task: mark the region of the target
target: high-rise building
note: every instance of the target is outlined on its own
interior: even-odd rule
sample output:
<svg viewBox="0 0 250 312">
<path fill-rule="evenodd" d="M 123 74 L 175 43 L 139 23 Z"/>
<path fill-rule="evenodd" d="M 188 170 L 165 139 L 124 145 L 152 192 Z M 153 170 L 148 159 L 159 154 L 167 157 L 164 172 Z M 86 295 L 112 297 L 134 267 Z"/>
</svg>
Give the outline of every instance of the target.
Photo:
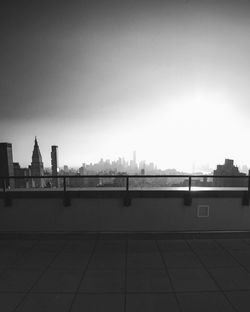
<svg viewBox="0 0 250 312">
<path fill-rule="evenodd" d="M 63 168 L 64 174 L 68 174 L 69 172 L 69 167 L 66 165 L 65 164 Z"/>
<path fill-rule="evenodd" d="M 225 159 L 225 163 L 222 165 L 217 165 L 216 171 L 215 169 L 213 173 L 216 176 L 245 176 L 245 174 L 240 172 L 239 171 L 238 167 L 234 165 L 234 160 L 230 159 Z M 214 178 L 214 186 L 220 186 L 218 187 L 224 186 L 228 187 L 237 186 L 246 186 L 247 180 L 238 178 L 237 179 L 233 178 Z"/>
<path fill-rule="evenodd" d="M 133 151 L 133 164 L 136 165 L 137 164 L 136 155 L 136 151 Z"/>
<path fill-rule="evenodd" d="M 85 175 L 86 173 L 86 164 L 84 163 L 83 162 L 82 167 L 79 168 L 79 171 L 80 175 Z"/>
<path fill-rule="evenodd" d="M 31 175 L 34 176 L 44 176 L 44 169 L 43 165 L 42 158 L 38 144 L 36 137 L 35 138 L 35 142 L 32 156 L 31 171 Z M 32 183 L 33 187 L 43 187 L 45 186 L 44 179 L 42 178 L 34 178 Z"/>
<path fill-rule="evenodd" d="M 52 178 L 52 186 L 54 187 L 58 187 L 58 178 L 56 178 L 56 177 L 58 174 L 58 146 L 54 145 L 52 146 L 51 147 L 51 161 L 52 175 L 55 176 L 55 178 Z"/>
<path fill-rule="evenodd" d="M 14 174 L 13 163 L 12 144 L 10 143 L 0 143 L 0 177 L 6 177 L 13 176 Z M 14 180 L 12 179 L 9 179 L 5 180 L 5 185 L 7 188 L 12 187 L 14 187 Z"/>
<path fill-rule="evenodd" d="M 30 183 L 29 179 L 26 177 L 30 176 L 30 172 L 28 168 L 21 168 L 19 163 L 18 162 L 14 162 L 13 164 L 14 172 L 14 176 L 17 177 L 22 177 L 24 178 L 19 178 L 15 179 L 15 188 L 28 188 Z"/>
</svg>

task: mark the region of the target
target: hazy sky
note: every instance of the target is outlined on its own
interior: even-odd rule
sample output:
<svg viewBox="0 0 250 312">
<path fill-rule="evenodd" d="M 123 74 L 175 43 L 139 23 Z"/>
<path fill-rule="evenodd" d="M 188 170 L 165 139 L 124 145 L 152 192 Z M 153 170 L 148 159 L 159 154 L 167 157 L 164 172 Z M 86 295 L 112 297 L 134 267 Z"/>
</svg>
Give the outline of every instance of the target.
<svg viewBox="0 0 250 312">
<path fill-rule="evenodd" d="M 0 11 L 0 38 L 1 42 L 0 57 L 0 142 L 12 142 L 14 159 L 24 166 L 30 164 L 35 134 L 38 140 L 45 165 L 50 165 L 50 146 L 54 144 L 59 146 L 60 165 L 79 165 L 83 162 L 98 161 L 101 157 L 114 159 L 121 155 L 131 159 L 133 150 L 137 150 L 138 158 L 153 161 L 163 168 L 173 168 L 191 170 L 193 162 L 215 164 L 224 162 L 224 158 L 233 158 L 238 165 L 246 164 L 250 166 L 250 144 L 248 140 L 250 127 L 250 1 L 236 0 L 185 0 L 161 1 L 126 0 L 53 1 L 18 0 L 5 2 Z"/>
</svg>

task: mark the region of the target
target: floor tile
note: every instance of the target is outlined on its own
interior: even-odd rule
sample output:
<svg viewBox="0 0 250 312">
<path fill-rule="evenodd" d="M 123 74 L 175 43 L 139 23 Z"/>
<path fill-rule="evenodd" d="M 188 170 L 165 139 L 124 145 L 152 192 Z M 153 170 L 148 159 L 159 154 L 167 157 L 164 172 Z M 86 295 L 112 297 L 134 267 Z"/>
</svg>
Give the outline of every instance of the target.
<svg viewBox="0 0 250 312">
<path fill-rule="evenodd" d="M 89 240 L 70 240 L 66 242 L 62 251 L 64 253 L 83 253 L 90 254 L 95 244 L 95 241 Z"/>
<path fill-rule="evenodd" d="M 21 253 L 30 250 L 36 243 L 36 241 L 32 240 L 12 240 L 2 241 L 1 239 L 0 244 L 0 250 L 2 251 L 19 252 Z"/>
<path fill-rule="evenodd" d="M 82 272 L 79 272 L 79 270 L 61 269 L 48 269 L 42 276 L 35 286 L 32 292 L 75 292 L 82 276 Z"/>
<path fill-rule="evenodd" d="M 250 266 L 250 251 L 236 250 L 232 250 L 234 251 L 231 251 L 232 256 L 234 257 L 237 262 L 238 260 L 239 265 L 245 266 L 248 267 Z"/>
<path fill-rule="evenodd" d="M 197 256 L 191 252 L 164 252 L 163 255 L 165 262 L 168 268 L 176 268 L 180 267 L 187 268 L 192 267 L 197 268 L 202 267 L 202 265 L 199 260 Z"/>
<path fill-rule="evenodd" d="M 29 290 L 34 284 L 37 280 L 41 274 L 41 270 L 30 270 L 24 269 L 20 270 L 14 269 L 7 269 L 1 274 L 0 279 L 0 291 L 25 292 Z"/>
<path fill-rule="evenodd" d="M 126 312 L 163 312 L 170 311 L 172 312 L 179 311 L 177 303 L 175 298 L 173 294 L 127 294 Z"/>
<path fill-rule="evenodd" d="M 214 278 L 219 284 L 222 289 L 226 290 L 249 289 L 250 291 L 250 274 L 245 271 L 244 269 L 235 267 L 230 267 L 232 268 L 213 268 L 209 270 L 212 274 Z"/>
<path fill-rule="evenodd" d="M 127 255 L 127 264 L 128 268 L 164 268 L 164 265 L 161 257 L 160 254 L 150 253 L 144 253 L 136 254 L 132 253 Z"/>
<path fill-rule="evenodd" d="M 33 246 L 32 251 L 37 252 L 39 252 L 44 253 L 42 252 L 49 253 L 56 253 L 60 251 L 63 247 L 65 245 L 65 241 L 61 240 L 42 240 L 40 241 L 39 241 Z"/>
<path fill-rule="evenodd" d="M 99 239 L 97 244 L 97 248 L 99 246 L 115 246 L 119 247 L 127 245 L 126 244 L 126 240 L 120 239 Z"/>
<path fill-rule="evenodd" d="M 99 252 L 108 254 L 111 253 L 125 253 L 126 241 L 124 240 L 99 240 L 96 247 L 96 251 L 97 253 Z"/>
<path fill-rule="evenodd" d="M 79 291 L 82 292 L 119 292 L 124 292 L 124 272 L 120 270 L 102 269 L 96 270 L 92 269 L 88 269 L 86 273 L 80 287 Z"/>
<path fill-rule="evenodd" d="M 183 240 L 158 240 L 158 244 L 162 252 L 175 252 L 173 253 L 180 252 L 189 252 L 191 251 L 187 243 Z"/>
<path fill-rule="evenodd" d="M 20 303 L 25 294 L 23 293 L 0 293 L 0 311 L 8 312 L 12 312 L 16 306 Z"/>
<path fill-rule="evenodd" d="M 91 259 L 89 266 L 91 268 L 104 268 L 119 269 L 123 269 L 125 265 L 125 253 L 123 256 L 122 254 L 118 252 L 106 253 L 101 253 L 97 252 L 99 253 L 95 253 Z"/>
<path fill-rule="evenodd" d="M 241 250 L 250 251 L 250 245 L 249 245 L 242 239 L 217 239 L 216 241 L 226 249 L 229 250 Z"/>
<path fill-rule="evenodd" d="M 218 290 L 218 288 L 207 272 L 203 269 L 190 268 L 188 269 L 179 268 L 177 269 L 169 269 L 170 276 L 171 276 L 174 288 L 177 291 L 195 291 Z"/>
<path fill-rule="evenodd" d="M 24 250 L 28 250 L 34 247 L 38 241 L 37 240 L 23 239 L 24 240 L 19 240 L 18 243 L 18 245 L 20 249 L 26 251 Z"/>
<path fill-rule="evenodd" d="M 55 257 L 55 253 L 44 253 L 31 251 L 26 253 L 21 257 L 18 260 L 14 265 L 15 266 L 19 268 L 41 268 L 41 269 L 46 267 L 52 262 Z"/>
<path fill-rule="evenodd" d="M 85 311 L 92 312 L 122 312 L 124 309 L 124 300 L 123 295 L 115 294 L 96 295 L 78 294 L 72 308 L 71 312 L 81 312 Z"/>
<path fill-rule="evenodd" d="M 167 292 L 172 291 L 172 290 L 169 279 L 164 269 L 128 269 L 127 274 L 127 291 L 130 292 Z"/>
<path fill-rule="evenodd" d="M 96 241 L 76 239 L 68 240 L 21 240 L 0 240 L 0 311 L 12 311 L 18 305 L 17 311 L 27 312 L 32 311 L 57 311 L 68 312 L 76 290 L 81 281 L 79 293 L 74 302 L 72 311 L 124 311 L 124 299 L 126 251 L 126 240 L 99 240 L 89 266 L 88 261 Z M 133 311 L 178 311 L 178 307 L 161 257 L 162 253 L 183 311 L 232 311 L 232 305 L 239 311 L 249 311 L 250 303 L 250 274 L 242 266 L 248 268 L 250 273 L 250 240 L 232 239 L 218 240 L 218 245 L 214 239 L 197 239 L 188 241 L 192 248 L 183 240 L 157 240 L 161 253 L 160 253 L 154 240 L 128 240 L 127 271 L 127 291 L 126 312 Z M 231 305 L 219 290 L 213 278 L 224 290 Z M 213 277 L 200 265 L 198 257 L 202 260 Z M 28 290 L 33 291 L 25 297 Z"/>
<path fill-rule="evenodd" d="M 13 265 L 22 257 L 23 253 L 24 252 L 8 251 L 4 251 L 0 249 L 0 266 L 6 266 Z"/>
<path fill-rule="evenodd" d="M 51 268 L 85 268 L 88 263 L 89 259 L 89 254 L 79 254 L 74 252 L 70 253 L 66 252 L 67 253 L 62 253 L 55 257 L 53 261 L 50 265 Z"/>
<path fill-rule="evenodd" d="M 235 311 L 231 305 L 226 299 L 223 295 L 222 293 L 218 292 L 201 292 L 197 293 L 191 293 L 177 294 L 177 296 L 181 306 L 183 312 L 223 312 L 230 312 Z"/>
<path fill-rule="evenodd" d="M 244 242 L 250 246 L 250 238 L 246 238 L 242 240 L 244 241 Z"/>
<path fill-rule="evenodd" d="M 221 267 L 238 267 L 241 265 L 229 254 L 225 252 L 212 252 L 208 254 L 204 254 L 200 255 L 200 258 L 206 267 L 212 268 Z"/>
<path fill-rule="evenodd" d="M 231 292 L 226 292 L 226 294 L 229 300 L 237 310 L 237 311 L 244 312 L 249 312 L 250 308 L 250 291 L 235 291 Z"/>
<path fill-rule="evenodd" d="M 154 240 L 129 240 L 128 243 L 128 252 L 131 253 L 148 253 L 152 252 L 157 253 L 158 251 L 157 246 Z"/>
<path fill-rule="evenodd" d="M 73 299 L 73 294 L 29 294 L 22 304 L 18 307 L 15 312 L 68 312 L 70 308 L 71 303 Z"/>
<path fill-rule="evenodd" d="M 214 240 L 210 239 L 196 239 L 192 240 L 188 240 L 188 242 L 192 250 L 199 254 L 204 254 L 211 253 L 211 251 L 223 251 L 223 250 Z"/>
</svg>

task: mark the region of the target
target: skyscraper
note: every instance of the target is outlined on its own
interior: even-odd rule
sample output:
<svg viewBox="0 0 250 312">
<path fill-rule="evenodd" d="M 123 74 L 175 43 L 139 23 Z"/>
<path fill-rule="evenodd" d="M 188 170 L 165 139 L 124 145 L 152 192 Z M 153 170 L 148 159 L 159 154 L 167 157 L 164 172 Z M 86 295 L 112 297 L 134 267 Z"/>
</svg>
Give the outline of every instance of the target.
<svg viewBox="0 0 250 312">
<path fill-rule="evenodd" d="M 35 142 L 32 156 L 31 171 L 31 175 L 34 176 L 43 176 L 44 174 L 44 170 L 43 165 L 42 158 L 38 144 L 36 137 L 35 138 Z M 40 178 L 38 179 L 33 179 L 33 186 L 36 187 L 44 187 L 44 179 Z"/>
<path fill-rule="evenodd" d="M 52 146 L 51 147 L 51 164 L 52 174 L 53 176 L 57 176 L 58 174 L 58 146 L 54 145 Z M 52 186 L 54 187 L 58 187 L 58 180 L 57 178 L 53 178 L 52 181 Z"/>
<path fill-rule="evenodd" d="M 137 164 L 136 155 L 136 151 L 133 151 L 133 162 L 135 166 Z"/>
<path fill-rule="evenodd" d="M 26 177 L 30 176 L 30 170 L 27 168 L 21 168 L 19 163 L 18 162 L 14 162 L 13 165 L 14 171 L 14 175 L 17 177 L 23 177 L 23 179 L 20 178 L 16 179 L 15 180 L 15 188 L 28 188 L 30 183 L 29 179 L 25 178 Z"/>
<path fill-rule="evenodd" d="M 12 144 L 10 143 L 0 143 L 0 177 L 6 177 L 13 176 L 14 174 L 13 163 Z M 5 180 L 6 186 L 7 187 L 13 187 L 14 185 L 14 180 L 12 179 L 7 179 L 9 180 Z"/>
<path fill-rule="evenodd" d="M 214 171 L 214 175 L 217 176 L 245 176 L 246 174 L 239 172 L 239 171 L 238 167 L 234 165 L 234 160 L 229 159 L 225 159 L 225 163 L 222 165 L 217 165 L 217 169 L 215 170 Z M 228 187 L 237 186 L 246 186 L 247 180 L 245 179 L 222 178 L 214 178 L 214 186 L 219 187 L 224 186 Z"/>
</svg>

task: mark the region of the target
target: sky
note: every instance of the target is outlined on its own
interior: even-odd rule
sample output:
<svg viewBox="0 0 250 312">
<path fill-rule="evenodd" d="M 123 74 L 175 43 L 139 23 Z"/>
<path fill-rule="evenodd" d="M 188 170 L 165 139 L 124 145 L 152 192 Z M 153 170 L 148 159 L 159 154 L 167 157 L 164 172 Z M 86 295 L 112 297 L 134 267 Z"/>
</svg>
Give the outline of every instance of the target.
<svg viewBox="0 0 250 312">
<path fill-rule="evenodd" d="M 131 160 L 133 150 L 137 150 L 137 158 L 155 162 L 161 169 L 172 168 L 189 171 L 194 165 L 208 163 L 212 167 L 224 163 L 225 158 L 234 159 L 236 164 L 250 166 L 250 148 L 247 136 L 250 132 L 250 61 L 250 1 L 246 0 L 151 0 L 82 0 L 68 1 L 64 0 L 20 1 L 5 1 L 0 10 L 0 142 L 12 142 L 14 160 L 24 166 L 30 165 L 35 135 L 38 141 L 45 166 L 50 166 L 50 145 L 59 145 L 59 165 L 79 166 L 83 163 L 95 162 L 102 158 L 116 159 L 120 156 Z"/>
</svg>

